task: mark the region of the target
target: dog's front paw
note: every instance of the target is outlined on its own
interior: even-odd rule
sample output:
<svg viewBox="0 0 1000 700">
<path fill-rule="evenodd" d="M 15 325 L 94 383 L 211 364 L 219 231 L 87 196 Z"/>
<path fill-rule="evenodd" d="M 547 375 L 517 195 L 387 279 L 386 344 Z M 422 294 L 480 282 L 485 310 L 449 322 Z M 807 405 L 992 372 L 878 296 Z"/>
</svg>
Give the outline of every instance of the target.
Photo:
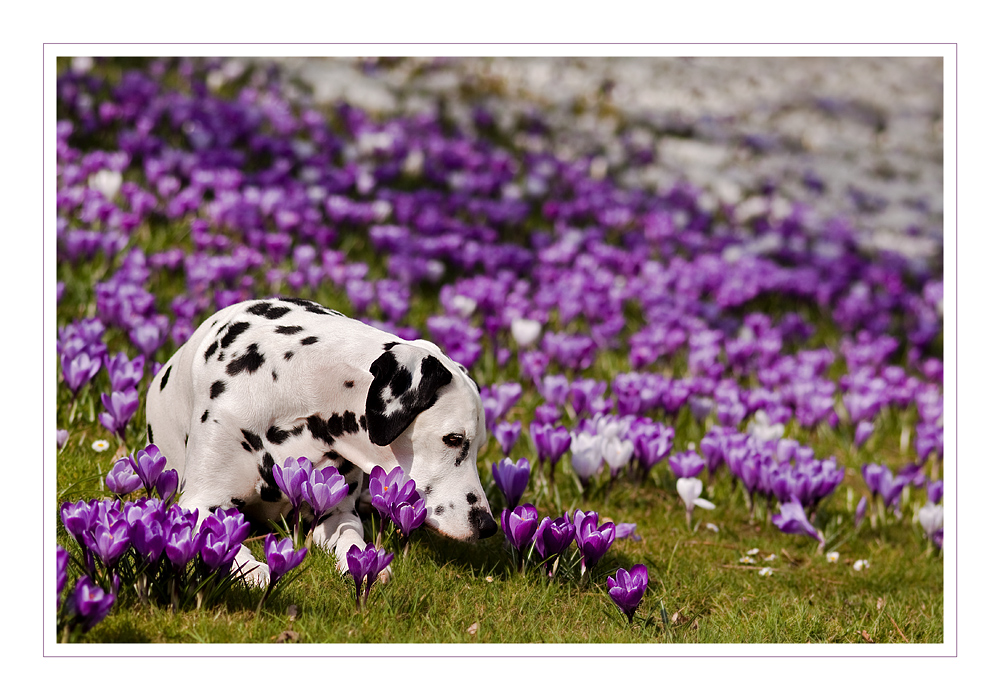
<svg viewBox="0 0 1000 700">
<path fill-rule="evenodd" d="M 232 571 L 236 573 L 237 577 L 241 578 L 249 585 L 256 586 L 262 588 L 267 588 L 270 582 L 270 568 L 265 564 L 256 560 L 245 546 L 242 546 L 234 561 Z"/>
</svg>

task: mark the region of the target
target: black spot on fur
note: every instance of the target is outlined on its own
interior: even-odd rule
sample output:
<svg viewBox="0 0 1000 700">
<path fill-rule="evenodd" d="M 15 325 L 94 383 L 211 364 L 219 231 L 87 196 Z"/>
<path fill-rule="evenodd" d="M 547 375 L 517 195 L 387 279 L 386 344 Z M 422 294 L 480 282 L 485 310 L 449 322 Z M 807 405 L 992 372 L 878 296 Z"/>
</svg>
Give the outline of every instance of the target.
<svg viewBox="0 0 1000 700">
<path fill-rule="evenodd" d="M 248 322 L 239 322 L 231 325 L 229 329 L 221 340 L 221 348 L 227 348 L 244 332 L 249 329 L 251 324 Z"/>
<path fill-rule="evenodd" d="M 467 494 L 467 501 L 470 505 L 476 503 L 477 499 L 478 500 L 475 494 L 471 492 L 470 492 L 468 493 Z"/>
<path fill-rule="evenodd" d="M 305 424 L 300 424 L 289 431 L 290 435 L 297 436 L 301 434 L 305 428 Z"/>
<path fill-rule="evenodd" d="M 340 455 L 335 451 L 331 451 L 324 452 L 324 457 L 332 461 L 336 461 L 340 459 Z M 342 470 L 345 465 L 349 466 L 348 467 L 348 471 L 351 467 L 346 461 L 344 466 L 338 467 L 338 472 L 339 470 L 341 474 L 345 473 Z"/>
<path fill-rule="evenodd" d="M 291 432 L 280 429 L 276 426 L 271 426 L 266 432 L 266 437 L 269 442 L 276 445 L 282 444 L 289 436 Z"/>
<path fill-rule="evenodd" d="M 189 435 L 187 434 L 185 434 L 184 443 L 185 449 L 188 443 Z"/>
<path fill-rule="evenodd" d="M 404 367 L 399 367 L 391 379 L 389 385 L 393 396 L 400 396 L 410 389 L 413 377 L 410 371 Z"/>
<path fill-rule="evenodd" d="M 219 362 L 223 362 L 225 357 L 225 352 L 221 350 L 220 349 L 217 359 Z"/>
<path fill-rule="evenodd" d="M 276 371 L 272 370 L 272 378 L 275 383 L 278 379 L 278 377 Z"/>
<path fill-rule="evenodd" d="M 291 351 L 287 351 L 284 355 L 284 359 L 287 361 L 291 359 L 294 355 L 295 354 Z"/>
<path fill-rule="evenodd" d="M 424 493 L 425 497 L 430 495 L 432 493 L 433 489 L 434 488 L 430 485 L 429 485 L 424 489 Z"/>
<path fill-rule="evenodd" d="M 167 384 L 172 367 L 168 367 L 165 372 L 161 380 L 160 385 L 160 391 L 162 392 Z"/>
<path fill-rule="evenodd" d="M 283 316 L 291 311 L 289 307 L 273 305 L 267 302 L 260 302 L 247 309 L 248 312 L 255 315 L 263 316 L 271 320 L 275 320 Z"/>
<path fill-rule="evenodd" d="M 245 441 L 241 441 L 241 445 L 244 449 L 252 454 L 254 451 L 250 445 Z"/>
<path fill-rule="evenodd" d="M 450 502 L 448 507 L 451 509 L 454 509 L 455 507 L 454 503 L 452 502 Z"/>
<path fill-rule="evenodd" d="M 361 415 L 359 419 L 359 426 L 361 430 L 367 432 L 367 420 L 365 415 Z"/>
<path fill-rule="evenodd" d="M 208 412 L 207 408 L 201 417 L 201 421 L 202 423 L 206 422 L 209 416 L 209 410 Z"/>
<path fill-rule="evenodd" d="M 456 458 L 455 465 L 460 466 L 461 464 L 468 455 L 471 445 L 471 443 L 467 438 L 463 443 L 461 452 L 458 458 Z"/>
<path fill-rule="evenodd" d="M 327 423 L 329 433 L 334 437 L 339 437 L 344 433 L 343 424 L 343 419 L 339 414 L 333 413 Z"/>
<path fill-rule="evenodd" d="M 444 514 L 446 510 L 444 506 L 443 505 L 439 505 L 435 508 L 434 513 L 437 515 L 442 515 Z"/>
<path fill-rule="evenodd" d="M 263 355 L 259 352 L 255 343 L 248 346 L 244 354 L 236 359 L 232 360 L 227 366 L 226 371 L 229 376 L 235 376 L 243 372 L 252 374 L 264 364 L 265 359 Z"/>
<path fill-rule="evenodd" d="M 210 394 L 210 398 L 213 399 L 217 398 L 220 395 L 226 390 L 226 383 L 220 380 L 217 380 L 212 384 Z"/>
<path fill-rule="evenodd" d="M 215 351 L 218 347 L 218 341 L 214 341 L 208 348 L 204 354 L 204 358 L 206 362 L 211 358 Z"/>
<path fill-rule="evenodd" d="M 353 388 L 354 386 L 354 382 L 349 380 L 344 382 L 344 387 L 347 388 Z"/>
<path fill-rule="evenodd" d="M 153 432 L 150 424 L 147 424 L 147 433 L 148 441 L 151 445 L 154 441 L 153 436 Z"/>
<path fill-rule="evenodd" d="M 351 482 L 349 485 L 348 491 L 348 495 L 353 495 L 357 488 L 359 484 L 359 482 Z"/>
<path fill-rule="evenodd" d="M 298 305 L 306 311 L 319 315 L 338 315 L 342 316 L 343 314 L 328 309 L 313 301 L 295 298 L 289 298 L 283 297 L 278 300 Z"/>
<path fill-rule="evenodd" d="M 350 411 L 346 411 L 343 415 L 343 429 L 345 433 L 354 434 L 360 430 L 354 413 Z"/>
<path fill-rule="evenodd" d="M 254 451 L 260 451 L 263 447 L 263 443 L 260 437 L 256 434 L 241 428 L 242 434 L 246 440 L 254 449 Z"/>
<path fill-rule="evenodd" d="M 235 498 L 231 498 L 230 501 L 233 507 L 236 507 L 237 509 L 241 509 L 245 507 L 245 502 L 243 499 Z"/>
<path fill-rule="evenodd" d="M 332 444 L 334 441 L 329 430 L 328 423 L 323 418 L 318 415 L 312 415 L 307 418 L 307 426 L 314 439 L 320 440 L 327 444 Z"/>
<path fill-rule="evenodd" d="M 300 341 L 303 346 L 306 346 L 314 344 L 320 340 L 315 336 L 311 336 L 304 338 Z"/>
<path fill-rule="evenodd" d="M 274 479 L 273 468 L 275 463 L 273 458 L 269 452 L 265 452 L 263 456 L 261 465 L 258 468 L 258 472 L 263 482 L 260 492 L 261 499 L 267 502 L 277 502 L 281 500 L 282 494 Z"/>
<path fill-rule="evenodd" d="M 293 335 L 298 333 L 302 331 L 304 327 L 295 325 L 297 326 L 277 326 L 274 331 L 279 334 L 286 335 Z"/>
<path fill-rule="evenodd" d="M 391 342 L 387 342 L 383 345 L 383 349 L 384 351 L 388 351 L 390 350 L 397 345 L 399 345 L 399 343 L 395 341 L 389 341 Z"/>
</svg>

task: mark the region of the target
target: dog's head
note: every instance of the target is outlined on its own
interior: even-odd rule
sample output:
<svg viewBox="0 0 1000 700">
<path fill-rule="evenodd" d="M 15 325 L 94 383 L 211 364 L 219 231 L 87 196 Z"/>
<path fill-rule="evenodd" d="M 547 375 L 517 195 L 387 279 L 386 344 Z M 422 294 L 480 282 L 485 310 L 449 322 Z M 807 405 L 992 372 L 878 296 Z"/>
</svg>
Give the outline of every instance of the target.
<svg viewBox="0 0 1000 700">
<path fill-rule="evenodd" d="M 396 460 L 414 481 L 426 504 L 427 514 L 425 526 L 448 537 L 471 542 L 493 535 L 497 529 L 477 471 L 477 454 L 488 438 L 484 411 L 477 387 L 458 364 L 450 360 L 434 345 L 426 340 L 389 344 L 370 367 L 373 378 L 368 392 L 365 413 L 369 439 L 376 445 L 390 448 Z"/>
</svg>

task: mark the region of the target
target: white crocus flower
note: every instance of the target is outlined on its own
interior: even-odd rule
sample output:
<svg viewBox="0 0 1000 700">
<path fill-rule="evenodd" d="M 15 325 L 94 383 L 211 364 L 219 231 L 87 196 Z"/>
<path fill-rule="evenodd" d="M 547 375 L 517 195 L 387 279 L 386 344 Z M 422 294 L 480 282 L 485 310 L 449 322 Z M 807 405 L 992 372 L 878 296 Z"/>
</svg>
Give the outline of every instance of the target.
<svg viewBox="0 0 1000 700">
<path fill-rule="evenodd" d="M 600 436 L 586 433 L 571 434 L 571 464 L 575 472 L 585 485 L 599 472 L 603 462 L 602 449 L 602 441 Z"/>
<path fill-rule="evenodd" d="M 520 318 L 512 320 L 510 327 L 512 335 L 519 346 L 524 347 L 529 346 L 537 340 L 542 330 L 542 323 L 531 319 Z"/>
<path fill-rule="evenodd" d="M 747 426 L 747 433 L 762 442 L 766 442 L 779 439 L 784 435 L 784 424 L 778 423 L 772 424 L 767 414 L 762 410 L 758 410 Z"/>
<path fill-rule="evenodd" d="M 684 502 L 686 509 L 686 520 L 690 527 L 691 516 L 695 506 L 701 507 L 707 509 L 714 509 L 715 505 L 708 501 L 699 497 L 703 489 L 703 485 L 700 479 L 693 477 L 679 478 L 676 485 L 678 493 Z"/>
<path fill-rule="evenodd" d="M 100 439 L 93 442 L 91 447 L 95 451 L 99 452 L 103 452 L 110 448 L 110 444 L 108 441 L 103 439 Z"/>
<path fill-rule="evenodd" d="M 120 172 L 103 169 L 92 174 L 88 180 L 88 186 L 92 189 L 99 191 L 109 201 L 113 199 L 121 187 L 123 178 Z"/>
<path fill-rule="evenodd" d="M 928 502 L 918 512 L 918 518 L 925 531 L 927 537 L 930 538 L 934 533 L 943 528 L 943 506 L 940 504 L 935 504 Z"/>
<path fill-rule="evenodd" d="M 608 464 L 612 474 L 615 475 L 628 463 L 632 456 L 634 448 L 632 441 L 628 440 L 621 440 L 616 436 L 605 436 L 602 441 L 602 455 L 604 459 Z"/>
<path fill-rule="evenodd" d="M 834 551 L 826 553 L 826 558 L 829 563 L 836 563 L 839 559 L 839 552 Z"/>
<path fill-rule="evenodd" d="M 475 312 L 477 305 L 475 300 L 462 295 L 455 295 L 451 300 L 451 304 L 462 318 L 468 318 Z"/>
</svg>

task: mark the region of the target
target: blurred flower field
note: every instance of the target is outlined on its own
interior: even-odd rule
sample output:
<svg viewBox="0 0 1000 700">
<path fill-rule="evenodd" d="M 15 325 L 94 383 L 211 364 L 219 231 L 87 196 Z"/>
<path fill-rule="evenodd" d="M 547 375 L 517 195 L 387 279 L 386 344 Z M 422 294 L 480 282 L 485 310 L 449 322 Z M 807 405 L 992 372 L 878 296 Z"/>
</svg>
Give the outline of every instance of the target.
<svg viewBox="0 0 1000 700">
<path fill-rule="evenodd" d="M 216 59 L 75 59 L 61 61 L 57 86 L 58 572 L 60 640 L 79 642 L 562 642 L 937 643 L 943 642 L 945 475 L 942 257 L 933 241 L 941 222 L 918 202 L 906 227 L 878 231 L 895 245 L 873 247 L 868 215 L 886 205 L 883 192 L 837 188 L 806 165 L 783 183 L 762 172 L 729 201 L 693 183 L 680 168 L 635 172 L 660 161 L 654 137 L 689 138 L 670 120 L 638 124 L 619 114 L 618 129 L 568 139 L 562 121 L 518 99 L 506 107 L 502 82 L 468 83 L 404 111 L 318 101 L 286 65 Z M 427 338 L 467 369 L 479 385 L 491 438 L 478 463 L 499 533 L 475 546 L 447 541 L 421 528 L 425 514 L 421 495 L 394 464 L 372 473 L 380 494 L 363 514 L 371 547 L 350 553 L 344 575 L 296 519 L 300 511 L 326 513 L 347 493 L 342 477 L 302 460 L 273 467 L 295 510 L 273 533 L 245 522 L 240 511 L 218 511 L 202 524 L 176 504 L 178 482 L 147 438 L 144 397 L 155 372 L 210 314 L 239 301 L 275 296 L 308 298 L 407 339 Z M 244 582 L 231 564 L 241 543 L 280 572 L 264 590 Z M 726 143 L 748 163 L 783 144 L 755 130 Z M 819 101 L 828 118 L 858 121 L 857 106 Z M 371 81 L 393 73 L 395 62 L 356 61 Z M 431 76 L 461 58 L 419 64 Z M 854 207 L 830 216 L 831 200 Z"/>
</svg>

